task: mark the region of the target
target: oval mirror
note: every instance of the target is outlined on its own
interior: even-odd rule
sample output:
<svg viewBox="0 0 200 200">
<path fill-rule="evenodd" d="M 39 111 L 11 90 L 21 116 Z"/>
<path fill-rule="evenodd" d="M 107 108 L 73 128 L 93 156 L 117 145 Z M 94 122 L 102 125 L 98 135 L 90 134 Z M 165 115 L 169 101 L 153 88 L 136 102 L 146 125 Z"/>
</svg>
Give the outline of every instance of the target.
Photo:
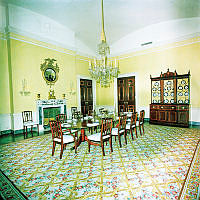
<svg viewBox="0 0 200 200">
<path fill-rule="evenodd" d="M 47 68 L 44 72 L 44 76 L 46 80 L 50 82 L 54 82 L 56 79 L 56 74 L 55 70 L 54 70 L 51 68 Z"/>
</svg>

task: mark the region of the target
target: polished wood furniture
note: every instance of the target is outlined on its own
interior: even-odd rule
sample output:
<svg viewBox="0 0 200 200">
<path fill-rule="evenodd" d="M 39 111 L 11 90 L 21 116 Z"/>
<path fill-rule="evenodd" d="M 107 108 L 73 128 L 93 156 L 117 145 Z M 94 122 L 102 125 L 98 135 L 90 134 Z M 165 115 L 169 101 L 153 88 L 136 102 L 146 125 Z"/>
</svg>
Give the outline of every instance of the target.
<svg viewBox="0 0 200 200">
<path fill-rule="evenodd" d="M 135 77 L 133 76 L 131 77 L 119 78 L 117 79 L 118 89 L 118 112 L 135 112 Z"/>
<path fill-rule="evenodd" d="M 125 141 L 126 145 L 127 144 L 126 131 L 126 120 L 127 116 L 124 114 L 120 116 L 119 117 L 119 122 L 114 129 L 113 127 L 112 130 L 112 136 L 115 136 L 115 141 L 117 136 L 119 141 L 119 146 L 122 147 L 121 142 L 121 136 L 124 135 Z"/>
<path fill-rule="evenodd" d="M 142 131 L 143 129 L 143 135 L 144 133 L 144 121 L 145 111 L 143 110 L 140 111 L 139 119 L 140 120 L 136 121 L 136 127 L 139 127 L 140 135 L 142 135 Z M 142 130 L 141 129 L 142 127 Z"/>
<path fill-rule="evenodd" d="M 138 137 L 137 134 L 137 130 L 136 126 L 137 118 L 138 115 L 136 111 L 135 113 L 132 113 L 131 116 L 131 121 L 130 122 L 126 124 L 126 133 L 128 130 L 131 134 L 132 140 L 134 139 L 133 136 L 133 130 L 135 130 L 135 134 L 137 138 Z"/>
<path fill-rule="evenodd" d="M 81 102 L 81 112 L 83 116 L 86 116 L 87 115 L 89 110 L 93 110 L 93 99 L 92 84 L 92 80 L 84 79 L 80 79 L 80 86 Z"/>
<path fill-rule="evenodd" d="M 62 122 L 60 123 L 65 123 L 67 119 L 67 118 L 66 114 L 59 114 L 56 116 L 56 120 Z"/>
<path fill-rule="evenodd" d="M 31 129 L 31 133 L 33 138 L 33 130 L 32 132 L 33 127 L 37 126 L 38 132 L 38 136 L 39 134 L 39 123 L 34 122 L 33 120 L 32 111 L 23 111 L 22 114 L 23 123 L 23 127 L 24 139 L 27 138 L 28 130 L 27 130 L 29 126 Z"/>
<path fill-rule="evenodd" d="M 87 138 L 88 146 L 88 150 L 90 153 L 90 146 L 93 145 L 97 146 L 101 146 L 102 150 L 103 156 L 105 156 L 104 145 L 105 142 L 109 141 L 110 145 L 111 152 L 113 151 L 112 146 L 112 138 L 111 134 L 112 128 L 112 118 L 104 118 L 103 120 L 102 118 L 101 131 L 101 132 L 95 134 L 89 135 Z"/>
<path fill-rule="evenodd" d="M 52 152 L 52 156 L 54 155 L 56 144 L 60 144 L 61 145 L 60 158 L 61 160 L 62 158 L 64 148 L 66 148 L 66 145 L 70 143 L 74 143 L 75 144 L 74 149 L 75 147 L 75 152 L 77 152 L 77 140 L 78 136 L 76 131 L 76 134 L 71 134 L 71 133 L 67 135 L 64 135 L 62 130 L 61 123 L 60 121 L 53 120 L 49 122 L 50 124 L 51 131 L 52 135 L 53 145 Z"/>
<path fill-rule="evenodd" d="M 169 125 L 174 126 L 189 127 L 189 115 L 190 93 L 190 71 L 188 74 L 178 75 L 176 71 L 171 73 L 169 70 L 165 74 L 161 73 L 160 77 L 151 78 L 151 93 L 150 116 L 150 123 L 154 124 Z"/>
</svg>

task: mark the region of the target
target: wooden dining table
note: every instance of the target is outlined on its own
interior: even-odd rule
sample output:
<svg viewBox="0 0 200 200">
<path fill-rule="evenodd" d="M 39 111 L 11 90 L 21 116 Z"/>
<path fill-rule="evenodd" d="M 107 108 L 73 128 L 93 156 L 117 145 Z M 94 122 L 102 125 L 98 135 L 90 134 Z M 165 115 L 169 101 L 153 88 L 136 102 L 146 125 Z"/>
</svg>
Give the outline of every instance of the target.
<svg viewBox="0 0 200 200">
<path fill-rule="evenodd" d="M 96 116 L 92 118 L 90 116 L 86 119 L 72 120 L 68 120 L 68 122 L 64 123 L 66 125 L 62 127 L 74 130 L 75 129 L 80 131 L 81 133 L 79 137 L 78 136 L 77 148 L 82 142 L 87 141 L 87 137 L 86 130 L 94 128 L 99 128 L 97 127 L 101 126 L 102 120 L 105 116 Z M 113 118 L 113 127 L 114 125 L 114 121 L 115 123 L 118 119 L 118 117 L 113 115 L 114 116 L 108 116 Z"/>
</svg>

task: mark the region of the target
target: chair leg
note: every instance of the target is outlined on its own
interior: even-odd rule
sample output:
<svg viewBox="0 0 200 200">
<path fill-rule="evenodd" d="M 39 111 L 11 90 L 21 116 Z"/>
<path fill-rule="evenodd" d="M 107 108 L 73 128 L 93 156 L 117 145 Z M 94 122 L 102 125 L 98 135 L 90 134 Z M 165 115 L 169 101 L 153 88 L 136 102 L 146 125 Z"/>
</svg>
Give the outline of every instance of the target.
<svg viewBox="0 0 200 200">
<path fill-rule="evenodd" d="M 124 133 L 125 143 L 127 146 L 127 142 L 126 131 Z"/>
<path fill-rule="evenodd" d="M 130 131 L 132 139 L 133 140 L 134 140 L 133 135 L 133 131 L 131 127 Z"/>
<path fill-rule="evenodd" d="M 52 155 L 53 156 L 54 156 L 55 148 L 56 144 L 57 143 L 53 142 Z"/>
<path fill-rule="evenodd" d="M 39 124 L 37 124 L 38 134 L 39 137 Z"/>
<path fill-rule="evenodd" d="M 61 150 L 60 155 L 60 159 L 62 159 L 63 151 L 63 146 L 65 145 L 61 144 Z"/>
<path fill-rule="evenodd" d="M 135 133 L 137 139 L 138 138 L 137 133 L 137 127 L 133 128 L 135 129 Z"/>
<path fill-rule="evenodd" d="M 33 129 L 32 131 L 33 127 L 32 125 L 31 128 L 31 133 L 33 138 Z"/>
<path fill-rule="evenodd" d="M 75 140 L 75 153 L 77 153 L 77 142 Z"/>
<path fill-rule="evenodd" d="M 90 152 L 90 141 L 88 139 L 88 152 Z"/>
<path fill-rule="evenodd" d="M 143 134 L 144 136 L 144 124 L 142 124 Z"/>
<path fill-rule="evenodd" d="M 140 133 L 141 137 L 142 135 L 141 128 L 141 124 L 139 127 Z"/>
<path fill-rule="evenodd" d="M 27 130 L 27 125 L 26 128 L 26 139 L 27 137 L 27 133 L 28 135 Z"/>
<path fill-rule="evenodd" d="M 102 147 L 102 151 L 104 157 L 105 156 L 104 145 L 104 141 L 101 146 Z"/>
<path fill-rule="evenodd" d="M 122 147 L 121 142 L 121 136 L 119 134 L 118 137 L 120 148 Z"/>
<path fill-rule="evenodd" d="M 25 125 L 23 128 L 24 140 L 25 138 Z"/>
<path fill-rule="evenodd" d="M 112 137 L 110 137 L 109 140 L 111 152 L 113 152 L 112 143 Z"/>
</svg>

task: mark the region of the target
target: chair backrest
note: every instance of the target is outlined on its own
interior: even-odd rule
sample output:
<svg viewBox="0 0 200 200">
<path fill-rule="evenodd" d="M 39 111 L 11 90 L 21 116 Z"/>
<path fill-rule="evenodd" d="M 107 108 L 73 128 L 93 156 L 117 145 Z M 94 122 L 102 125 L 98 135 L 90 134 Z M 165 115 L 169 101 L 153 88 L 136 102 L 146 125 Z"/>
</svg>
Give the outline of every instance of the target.
<svg viewBox="0 0 200 200">
<path fill-rule="evenodd" d="M 67 118 L 66 114 L 59 114 L 56 116 L 56 120 L 62 122 L 60 123 L 64 123 L 67 119 Z"/>
<path fill-rule="evenodd" d="M 52 134 L 52 139 L 56 138 L 61 139 L 61 142 L 63 142 L 63 135 L 61 126 L 61 122 L 60 121 L 53 120 L 49 121 L 49 122 Z"/>
<path fill-rule="evenodd" d="M 104 118 L 102 119 L 101 132 L 101 140 L 102 140 L 104 136 L 111 135 L 112 130 L 112 126 L 113 120 L 112 118 Z"/>
<path fill-rule="evenodd" d="M 132 113 L 131 120 L 131 126 L 134 125 L 136 125 L 137 117 L 138 116 L 137 112 L 133 112 L 135 113 Z"/>
<path fill-rule="evenodd" d="M 33 122 L 32 113 L 32 111 L 23 111 L 22 114 L 23 122 Z"/>
<path fill-rule="evenodd" d="M 143 110 L 140 111 L 139 122 L 143 122 L 144 124 L 144 121 L 145 111 Z"/>
<path fill-rule="evenodd" d="M 119 116 L 119 127 L 117 128 L 121 129 L 125 129 L 126 127 L 126 122 L 127 116 L 124 114 L 123 114 Z"/>
<path fill-rule="evenodd" d="M 71 111 L 72 119 L 77 119 L 78 117 L 78 112 L 79 114 L 77 107 L 71 107 Z"/>
</svg>

